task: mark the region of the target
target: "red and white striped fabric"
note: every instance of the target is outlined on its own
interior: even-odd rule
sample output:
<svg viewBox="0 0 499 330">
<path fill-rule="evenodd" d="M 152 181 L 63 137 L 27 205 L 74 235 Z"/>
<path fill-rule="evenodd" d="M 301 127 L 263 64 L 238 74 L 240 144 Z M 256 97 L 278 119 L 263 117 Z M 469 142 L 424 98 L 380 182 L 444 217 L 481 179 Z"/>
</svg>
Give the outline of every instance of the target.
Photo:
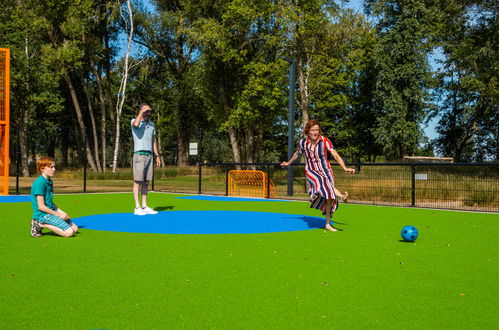
<svg viewBox="0 0 499 330">
<path fill-rule="evenodd" d="M 313 208 L 320 209 L 324 215 L 325 211 L 326 200 L 330 199 L 333 200 L 331 208 L 331 215 L 335 211 L 338 205 L 338 202 L 334 192 L 334 175 L 327 159 L 327 153 L 335 148 L 329 139 L 322 136 L 319 136 L 318 142 L 313 149 L 309 138 L 302 139 L 300 142 L 300 152 L 305 155 L 306 162 L 305 173 L 310 186 L 309 192 L 310 200 L 310 207 Z"/>
</svg>

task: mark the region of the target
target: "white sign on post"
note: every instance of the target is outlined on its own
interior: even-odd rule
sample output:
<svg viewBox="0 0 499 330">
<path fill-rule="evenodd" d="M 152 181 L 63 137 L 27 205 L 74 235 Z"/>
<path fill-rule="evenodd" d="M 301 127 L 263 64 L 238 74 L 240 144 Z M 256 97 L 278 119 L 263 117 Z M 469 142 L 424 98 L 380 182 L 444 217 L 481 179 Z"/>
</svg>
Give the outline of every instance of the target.
<svg viewBox="0 0 499 330">
<path fill-rule="evenodd" d="M 427 174 L 423 173 L 419 174 L 415 174 L 415 180 L 428 180 L 428 178 Z"/>
<path fill-rule="evenodd" d="M 198 143 L 189 143 L 189 155 L 193 155 L 194 156 L 198 155 Z"/>
</svg>

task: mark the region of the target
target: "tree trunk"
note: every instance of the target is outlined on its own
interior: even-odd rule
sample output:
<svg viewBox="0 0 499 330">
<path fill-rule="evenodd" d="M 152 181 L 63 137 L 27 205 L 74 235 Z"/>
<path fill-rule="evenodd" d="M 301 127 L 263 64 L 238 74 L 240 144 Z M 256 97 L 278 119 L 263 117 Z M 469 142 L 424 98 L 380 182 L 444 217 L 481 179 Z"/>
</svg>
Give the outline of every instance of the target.
<svg viewBox="0 0 499 330">
<path fill-rule="evenodd" d="M 182 130 L 179 130 L 177 133 L 178 153 L 177 158 L 178 156 L 177 166 L 182 167 L 188 166 L 189 165 L 188 160 L 188 141 L 185 141 L 186 136 L 182 134 Z"/>
<path fill-rule="evenodd" d="M 177 123 L 178 121 L 177 138 L 178 151 L 177 160 L 177 166 L 184 167 L 189 165 L 189 144 L 191 136 L 192 123 L 188 115 L 190 108 L 182 106 L 182 101 L 177 107 Z M 180 82 L 177 88 L 184 88 Z M 178 77 L 176 81 L 180 81 Z M 183 95 L 183 91 L 180 93 Z"/>
<path fill-rule="evenodd" d="M 30 105 L 27 98 L 23 101 L 24 105 L 21 109 L 21 116 L 20 127 L 18 127 L 19 133 L 19 139 L 18 143 L 20 147 L 20 165 L 23 177 L 29 177 L 29 162 L 28 155 L 29 151 L 27 145 L 27 135 L 29 123 Z M 25 36 L 25 53 L 26 59 L 29 59 L 29 41 L 28 36 Z M 26 82 L 26 89 L 29 94 L 30 88 L 29 82 Z"/>
<path fill-rule="evenodd" d="M 230 124 L 227 129 L 233 153 L 234 161 L 234 162 L 239 163 L 241 162 L 241 158 L 239 146 L 237 139 L 236 133 L 234 127 Z M 241 169 L 241 166 L 237 166 L 237 169 Z"/>
<path fill-rule="evenodd" d="M 101 168 L 103 173 L 107 172 L 106 171 L 106 130 L 106 100 L 104 91 L 102 83 L 102 79 L 100 71 L 101 70 L 97 71 L 94 61 L 90 58 L 90 66 L 93 74 L 96 80 L 97 85 L 98 89 L 98 101 L 100 110 L 101 118 L 100 120 L 101 124 L 101 151 L 102 159 Z M 95 150 L 98 150 L 97 146 Z"/>
<path fill-rule="evenodd" d="M 106 93 L 108 110 L 112 127 L 114 128 L 116 123 L 115 118 L 113 103 L 111 80 L 112 75 L 111 70 L 111 63 L 110 65 L 111 60 L 109 54 L 106 54 L 105 60 L 104 62 L 104 66 L 106 77 L 105 81 L 106 83 Z M 109 38 L 107 34 L 105 36 L 105 49 L 109 49 Z"/>
<path fill-rule="evenodd" d="M 302 116 L 302 130 L 304 130 L 305 126 L 309 119 L 309 110 L 308 89 L 308 85 L 307 87 L 308 79 L 304 71 L 303 66 L 303 57 L 299 55 L 297 63 L 297 72 L 300 94 L 300 100 L 299 105 L 301 110 Z"/>
<path fill-rule="evenodd" d="M 105 77 L 105 92 L 107 111 L 109 115 L 111 131 L 111 146 L 115 145 L 114 139 L 116 135 L 116 131 L 115 130 L 116 124 L 114 112 L 113 97 L 111 82 L 112 73 L 111 72 L 111 59 L 109 53 L 110 52 L 106 52 L 104 63 Z M 106 135 L 102 134 L 101 137 L 102 141 L 101 142 L 103 146 L 102 148 L 103 156 L 103 167 L 105 171 L 107 159 Z M 106 114 L 101 112 L 101 123 L 103 123 L 100 129 L 105 131 L 106 125 Z M 109 49 L 109 37 L 107 33 L 104 38 L 105 48 L 106 50 Z"/>
<path fill-rule="evenodd" d="M 82 135 L 77 133 L 79 129 L 78 126 L 77 120 L 73 115 L 72 120 L 72 124 L 76 143 L 76 157 L 77 161 L 82 165 L 85 159 L 84 153 L 82 150 L 83 148 Z M 71 164 L 75 164 L 74 158 L 75 157 L 72 157 Z"/>
<path fill-rule="evenodd" d="M 131 46 L 134 30 L 133 15 L 131 5 L 131 1 L 127 0 L 127 6 L 130 22 L 130 27 L 128 32 L 127 45 L 127 50 L 125 54 L 124 65 L 124 71 L 120 86 L 118 93 L 118 98 L 116 104 L 116 129 L 114 145 L 112 170 L 114 174 L 116 171 L 118 155 L 120 144 L 120 123 L 123 106 L 126 96 L 126 92 L 129 69 L 129 58 L 131 50 Z"/>
<path fill-rule="evenodd" d="M 239 145 L 237 139 L 236 131 L 232 125 L 228 125 L 227 129 L 233 153 L 234 161 L 234 162 L 239 163 L 241 162 L 241 157 Z M 227 96 L 225 92 L 225 90 L 222 85 L 221 90 L 221 95 L 220 93 L 223 109 L 227 119 L 228 118 L 230 114 L 230 108 L 228 102 Z M 241 170 L 241 166 L 237 166 L 238 171 L 240 168 Z"/>
<path fill-rule="evenodd" d="M 68 87 L 73 105 L 75 110 L 78 124 L 82 138 L 88 163 L 93 171 L 97 171 L 93 156 L 89 146 L 87 137 L 85 124 L 83 118 L 80 105 L 78 100 L 74 86 L 69 75 L 67 71 L 63 71 L 63 75 Z"/>
<path fill-rule="evenodd" d="M 255 138 L 255 147 L 253 153 L 254 153 L 253 158 L 255 160 L 253 161 L 258 163 L 260 160 L 259 154 L 260 152 L 261 145 L 263 138 L 265 125 L 259 125 L 258 130 L 258 132 Z"/>
<path fill-rule="evenodd" d="M 29 153 L 27 140 L 28 122 L 28 106 L 27 104 L 20 110 L 22 111 L 20 124 L 19 131 L 19 141 L 18 141 L 20 148 L 20 165 L 23 178 L 24 177 L 29 177 L 30 173 L 29 172 L 29 168 L 28 153 Z"/>
<path fill-rule="evenodd" d="M 94 152 L 97 170 L 100 172 L 102 172 L 99 155 L 98 140 L 97 129 L 94 114 L 90 95 L 89 95 L 87 87 L 84 84 L 84 92 L 86 96 L 88 105 L 88 109 L 90 117 L 92 129 L 92 133 Z"/>
<path fill-rule="evenodd" d="M 67 167 L 69 165 L 68 162 L 68 145 L 64 143 L 62 143 L 61 146 L 61 163 L 63 167 Z"/>
<path fill-rule="evenodd" d="M 246 158 L 246 162 L 249 163 L 253 163 L 255 162 L 254 158 L 255 142 L 255 134 L 254 125 L 253 123 L 249 123 L 247 130 L 247 143 Z M 251 166 L 251 170 L 256 170 L 256 169 L 255 165 Z"/>
</svg>

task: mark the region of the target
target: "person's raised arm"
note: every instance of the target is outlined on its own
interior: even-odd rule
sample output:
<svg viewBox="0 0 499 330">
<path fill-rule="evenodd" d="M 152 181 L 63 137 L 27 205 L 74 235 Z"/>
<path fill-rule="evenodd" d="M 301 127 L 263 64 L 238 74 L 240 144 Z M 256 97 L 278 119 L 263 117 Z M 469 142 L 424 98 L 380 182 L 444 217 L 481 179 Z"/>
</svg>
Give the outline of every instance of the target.
<svg viewBox="0 0 499 330">
<path fill-rule="evenodd" d="M 301 154 L 299 150 L 297 150 L 293 155 L 289 161 L 283 161 L 281 164 L 281 166 L 285 166 L 284 167 L 288 166 L 294 162 L 300 155 Z"/>
<path fill-rule="evenodd" d="M 134 127 L 138 127 L 139 126 L 141 121 L 143 117 L 143 115 L 146 111 L 150 111 L 152 110 L 148 107 L 145 106 L 141 108 L 141 109 L 137 115 L 133 124 Z"/>
<path fill-rule="evenodd" d="M 347 172 L 351 174 L 353 174 L 357 171 L 353 168 L 347 168 L 343 160 L 336 150 L 333 149 L 329 152 L 331 152 L 331 154 L 338 164 Z"/>
</svg>

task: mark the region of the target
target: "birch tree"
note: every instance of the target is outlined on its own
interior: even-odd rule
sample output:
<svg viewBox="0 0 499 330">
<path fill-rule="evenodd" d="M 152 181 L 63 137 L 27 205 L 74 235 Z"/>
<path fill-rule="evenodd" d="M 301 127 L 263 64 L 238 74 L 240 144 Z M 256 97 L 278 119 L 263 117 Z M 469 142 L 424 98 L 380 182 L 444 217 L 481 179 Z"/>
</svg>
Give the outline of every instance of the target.
<svg viewBox="0 0 499 330">
<path fill-rule="evenodd" d="M 120 142 L 120 128 L 121 118 L 123 107 L 126 97 L 126 91 L 129 69 L 131 64 L 130 55 L 133 38 L 134 29 L 133 14 L 132 10 L 131 1 L 127 0 L 126 4 L 128 15 L 128 20 L 123 15 L 122 11 L 122 15 L 125 26 L 125 31 L 127 31 L 127 44 L 126 51 L 124 59 L 124 64 L 123 73 L 119 89 L 117 96 L 116 107 L 116 120 L 115 133 L 112 169 L 113 173 L 116 172 Z"/>
</svg>

